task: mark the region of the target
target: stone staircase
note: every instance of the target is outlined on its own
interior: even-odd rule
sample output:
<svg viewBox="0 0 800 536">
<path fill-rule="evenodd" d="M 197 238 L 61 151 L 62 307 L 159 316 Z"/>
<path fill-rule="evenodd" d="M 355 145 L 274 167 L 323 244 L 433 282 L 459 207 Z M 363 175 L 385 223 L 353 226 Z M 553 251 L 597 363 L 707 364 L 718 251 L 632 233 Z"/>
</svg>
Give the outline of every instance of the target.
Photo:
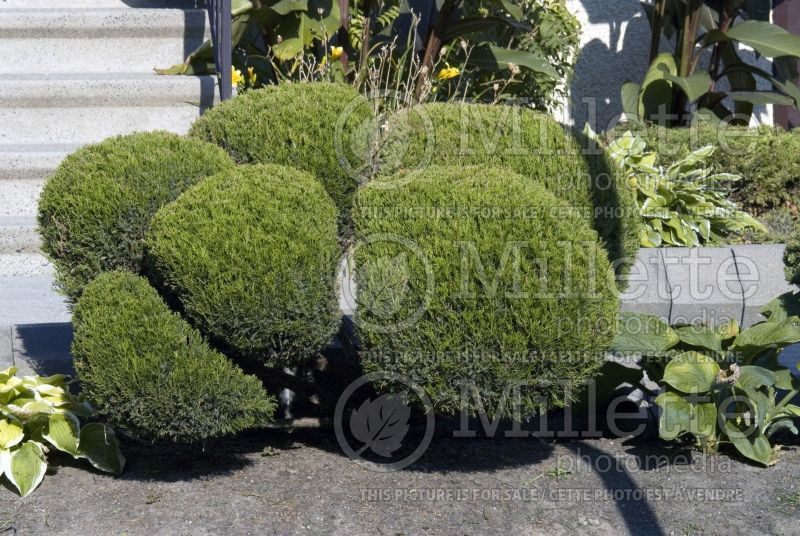
<svg viewBox="0 0 800 536">
<path fill-rule="evenodd" d="M 157 76 L 152 69 L 177 63 L 208 37 L 208 24 L 201 0 L 130 0 L 0 0 L 0 326 L 69 322 L 69 313 L 62 299 L 52 289 L 52 267 L 40 253 L 35 219 L 38 196 L 45 181 L 65 156 L 81 146 L 118 134 L 161 129 L 185 134 L 192 122 L 215 101 L 215 81 L 214 77 Z"/>
</svg>

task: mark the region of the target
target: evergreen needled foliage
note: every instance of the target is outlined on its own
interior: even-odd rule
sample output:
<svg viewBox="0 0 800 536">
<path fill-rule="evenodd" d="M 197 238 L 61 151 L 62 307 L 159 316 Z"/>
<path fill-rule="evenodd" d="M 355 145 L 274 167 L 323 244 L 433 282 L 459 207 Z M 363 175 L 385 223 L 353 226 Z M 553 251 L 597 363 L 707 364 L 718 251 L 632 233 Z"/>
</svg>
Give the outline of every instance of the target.
<svg viewBox="0 0 800 536">
<path fill-rule="evenodd" d="M 83 391 L 106 421 L 143 439 L 167 439 L 177 442 L 197 442 L 234 433 L 272 421 L 275 404 L 256 377 L 248 376 L 221 354 L 211 349 L 199 334 L 167 306 L 145 279 L 127 272 L 106 272 L 87 286 L 74 311 L 75 336 L 72 349 L 76 370 L 82 383 Z"/>
<path fill-rule="evenodd" d="M 357 185 L 357 172 L 367 160 L 369 130 L 372 126 L 371 105 L 350 86 L 330 83 L 285 83 L 247 92 L 216 107 L 205 114 L 192 126 L 190 136 L 217 144 L 229 152 L 237 163 L 264 163 L 285 165 L 312 173 L 320 180 L 338 208 L 347 214 Z"/>
<path fill-rule="evenodd" d="M 639 215 L 634 189 L 623 182 L 601 147 L 590 148 L 588 139 L 568 132 L 551 117 L 517 106 L 500 106 L 437 103 L 418 106 L 397 114 L 389 120 L 376 164 L 380 171 L 381 180 L 387 180 L 398 172 L 419 169 L 428 165 L 461 167 L 471 165 L 505 167 L 529 179 L 543 184 L 560 199 L 562 205 L 571 205 L 580 210 L 597 231 L 612 261 L 626 259 L 619 272 L 624 273 L 638 251 L 639 233 Z"/>
<path fill-rule="evenodd" d="M 474 382 L 477 392 L 468 391 L 466 410 L 473 414 L 483 409 L 490 415 L 512 416 L 513 385 L 519 385 L 523 415 L 561 404 L 599 368 L 615 334 L 619 303 L 611 266 L 595 232 L 581 215 L 564 209 L 564 205 L 538 181 L 501 169 L 477 167 L 433 167 L 407 175 L 403 187 L 386 189 L 380 182 L 369 183 L 357 193 L 354 210 L 357 299 L 356 324 L 363 351 L 365 370 L 403 373 L 424 388 L 439 413 L 455 413 L 461 408 L 462 381 Z M 501 406 L 504 394 L 511 397 Z"/>
<path fill-rule="evenodd" d="M 44 187 L 39 203 L 38 221 L 43 250 L 56 266 L 56 279 L 60 290 L 73 302 L 79 297 L 85 285 L 101 272 L 119 268 L 139 273 L 144 253 L 143 238 L 152 216 L 160 206 L 175 199 L 181 192 L 205 177 L 233 166 L 231 159 L 218 147 L 196 140 L 191 140 L 166 132 L 150 132 L 110 138 L 100 143 L 82 148 L 67 157 Z"/>
<path fill-rule="evenodd" d="M 277 165 L 241 166 L 212 177 L 181 195 L 177 201 L 161 209 L 155 217 L 147 241 L 154 279 L 161 288 L 178 299 L 187 318 L 205 334 L 241 355 L 254 358 L 269 366 L 289 366 L 306 360 L 327 345 L 338 329 L 341 315 L 337 303 L 336 276 L 341 252 L 337 237 L 336 208 L 318 181 L 308 173 Z"/>
<path fill-rule="evenodd" d="M 783 258 L 785 266 L 785 273 L 787 282 L 794 285 L 800 285 L 800 224 L 795 224 L 794 228 L 787 240 Z"/>
</svg>

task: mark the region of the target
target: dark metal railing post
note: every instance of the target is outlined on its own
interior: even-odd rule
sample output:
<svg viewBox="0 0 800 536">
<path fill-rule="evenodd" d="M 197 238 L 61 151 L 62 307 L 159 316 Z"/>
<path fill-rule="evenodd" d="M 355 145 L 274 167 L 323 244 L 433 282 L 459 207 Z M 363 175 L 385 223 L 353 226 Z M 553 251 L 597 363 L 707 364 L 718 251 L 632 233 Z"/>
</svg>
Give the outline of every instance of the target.
<svg viewBox="0 0 800 536">
<path fill-rule="evenodd" d="M 208 0 L 208 10 L 213 51 L 219 84 L 220 99 L 224 101 L 232 97 L 232 23 L 231 0 Z"/>
</svg>

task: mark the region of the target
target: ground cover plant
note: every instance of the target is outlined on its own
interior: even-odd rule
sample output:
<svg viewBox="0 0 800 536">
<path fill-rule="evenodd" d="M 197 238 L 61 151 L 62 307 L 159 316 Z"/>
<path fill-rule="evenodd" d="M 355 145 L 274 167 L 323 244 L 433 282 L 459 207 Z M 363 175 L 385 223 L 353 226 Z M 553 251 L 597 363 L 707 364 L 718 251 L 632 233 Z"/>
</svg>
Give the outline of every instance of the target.
<svg viewBox="0 0 800 536">
<path fill-rule="evenodd" d="M 144 236 L 153 215 L 160 206 L 173 200 L 185 189 L 212 174 L 233 167 L 233 162 L 222 150 L 210 144 L 165 132 L 149 132 L 116 137 L 80 149 L 66 158 L 46 184 L 39 200 L 38 219 L 43 251 L 55 265 L 58 288 L 73 302 L 80 296 L 85 285 L 102 272 L 118 268 L 140 273 L 144 252 Z"/>
<path fill-rule="evenodd" d="M 637 199 L 642 219 L 640 244 L 644 247 L 675 246 L 694 247 L 711 242 L 718 242 L 749 229 L 766 232 L 765 228 L 754 218 L 738 208 L 736 204 L 726 198 L 727 192 L 741 180 L 740 176 L 729 173 L 710 173 L 706 163 L 712 159 L 716 149 L 710 145 L 698 149 L 666 168 L 655 165 L 657 154 L 649 149 L 643 139 L 627 132 L 610 144 L 609 148 L 612 158 L 637 191 Z"/>
<path fill-rule="evenodd" d="M 48 461 L 45 454 L 51 449 L 56 449 L 76 459 L 84 459 L 99 470 L 119 475 L 123 471 L 125 462 L 113 429 L 99 422 L 85 422 L 95 416 L 94 408 L 80 396 L 76 397 L 70 393 L 68 382 L 69 378 L 63 375 L 18 377 L 16 366 L 0 372 L 0 478 L 4 476 L 24 498 L 35 490 L 43 479 L 48 468 Z"/>
<path fill-rule="evenodd" d="M 615 362 L 608 362 L 601 373 L 602 385 L 598 392 L 609 393 L 622 382 L 637 386 L 649 394 L 660 407 L 659 432 L 661 439 L 672 440 L 688 437 L 705 453 L 717 452 L 722 445 L 730 444 L 740 455 L 763 465 L 772 465 L 778 461 L 780 447 L 776 443 L 777 432 L 797 434 L 796 419 L 800 417 L 800 407 L 790 403 L 800 390 L 800 379 L 779 362 L 780 352 L 788 346 L 800 342 L 800 308 L 797 294 L 789 293 L 777 297 L 761 311 L 766 320 L 741 331 L 735 319 L 717 326 L 695 325 L 668 325 L 656 317 L 623 312 L 620 321 L 621 330 L 614 343 L 613 352 L 619 357 L 636 358 L 640 366 L 634 369 Z M 654 393 L 639 383 L 645 374 L 660 385 L 661 393 Z"/>
<path fill-rule="evenodd" d="M 173 203 L 162 208 L 155 216 L 147 240 L 151 276 L 165 294 L 176 298 L 184 315 L 208 337 L 219 342 L 234 354 L 254 359 L 270 367 L 292 366 L 309 360 L 328 344 L 339 328 L 341 313 L 337 302 L 336 276 L 341 254 L 337 233 L 337 211 L 322 186 L 311 174 L 278 165 L 244 166 L 213 176 L 184 193 Z"/>
<path fill-rule="evenodd" d="M 572 206 L 582 213 L 598 233 L 612 261 L 619 261 L 623 274 L 627 261 L 634 258 L 638 249 L 640 223 L 634 188 L 618 174 L 606 154 L 587 137 L 569 132 L 549 116 L 516 106 L 434 103 L 408 109 L 389 118 L 374 163 L 379 179 L 385 180 L 399 173 L 422 168 L 429 165 L 461 167 L 471 165 L 498 166 L 507 168 L 533 181 L 543 184 L 555 194 L 562 206 Z"/>
<path fill-rule="evenodd" d="M 765 126 L 750 128 L 722 124 L 717 126 L 705 125 L 694 125 L 688 128 L 666 128 L 651 126 L 626 124 L 606 134 L 606 141 L 611 143 L 630 129 L 636 136 L 641 137 L 656 154 L 655 165 L 666 168 L 705 146 L 711 145 L 718 148 L 706 162 L 711 174 L 727 173 L 742 176 L 728 191 L 727 198 L 755 217 L 767 228 L 767 232 L 745 231 L 741 238 L 751 242 L 785 242 L 792 229 L 792 222 L 800 213 L 800 161 L 795 157 L 800 149 L 800 131 L 786 131 L 779 128 Z"/>
<path fill-rule="evenodd" d="M 362 349 L 362 361 L 366 371 L 388 371 L 404 374 L 424 388 L 438 413 L 482 412 L 511 417 L 513 410 L 503 397 L 509 383 L 522 384 L 521 410 L 527 414 L 563 405 L 578 384 L 593 376 L 613 338 L 619 306 L 611 266 L 594 230 L 581 215 L 562 210 L 565 204 L 538 182 L 503 168 L 446 166 L 415 171 L 401 188 L 387 188 L 379 181 L 368 183 L 357 194 L 354 212 L 355 233 L 354 271 L 358 290 L 355 323 Z M 461 380 L 477 384 L 479 400 L 461 400 Z"/>
<path fill-rule="evenodd" d="M 209 347 L 201 335 L 167 305 L 146 279 L 131 273 L 116 271 L 103 273 L 89 284 L 74 309 L 74 339 L 72 350 L 75 367 L 87 398 L 107 422 L 139 438 L 153 440 L 161 439 L 190 443 L 227 435 L 270 422 L 276 405 L 256 377 L 247 375 L 223 355 Z"/>
</svg>

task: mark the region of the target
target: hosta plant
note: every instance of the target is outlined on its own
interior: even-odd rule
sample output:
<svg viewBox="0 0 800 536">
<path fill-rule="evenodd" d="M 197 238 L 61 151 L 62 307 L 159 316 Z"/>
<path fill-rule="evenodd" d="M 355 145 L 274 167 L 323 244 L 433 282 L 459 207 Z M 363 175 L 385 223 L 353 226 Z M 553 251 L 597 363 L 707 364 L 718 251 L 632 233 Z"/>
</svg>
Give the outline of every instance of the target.
<svg viewBox="0 0 800 536">
<path fill-rule="evenodd" d="M 726 197 L 729 186 L 740 180 L 740 176 L 728 173 L 711 173 L 708 164 L 716 149 L 710 145 L 701 148 L 665 168 L 656 164 L 657 154 L 649 150 L 645 141 L 629 131 L 613 141 L 609 146 L 611 157 L 637 191 L 637 199 L 642 220 L 640 242 L 643 247 L 678 246 L 694 247 L 739 233 L 747 228 L 764 230 L 763 226 Z"/>
<path fill-rule="evenodd" d="M 15 366 L 0 372 L 0 469 L 4 475 L 23 497 L 31 493 L 42 481 L 48 466 L 46 455 L 51 449 L 59 450 L 77 459 L 82 457 L 99 470 L 120 475 L 126 460 L 121 453 L 114 431 L 103 424 L 94 422 L 81 422 L 94 416 L 94 411 L 89 403 L 70 394 L 67 384 L 68 379 L 65 375 L 17 377 Z"/>
<path fill-rule="evenodd" d="M 601 375 L 604 386 L 598 386 L 597 393 L 611 393 L 619 383 L 637 384 L 645 375 L 661 387 L 659 394 L 640 387 L 653 397 L 660 408 L 659 435 L 667 441 L 690 435 L 704 452 L 716 452 L 722 444 L 732 444 L 741 455 L 764 465 L 773 465 L 777 460 L 779 447 L 774 444 L 774 433 L 783 430 L 798 433 L 793 419 L 800 417 L 800 407 L 790 403 L 800 389 L 800 380 L 777 360 L 784 347 L 800 342 L 800 294 L 789 293 L 776 298 L 761 313 L 768 319 L 742 331 L 735 320 L 712 327 L 701 325 L 668 325 L 656 317 L 623 312 L 620 321 L 621 329 L 612 349 L 616 355 L 636 356 L 640 367 L 635 369 L 609 361 Z"/>
</svg>

